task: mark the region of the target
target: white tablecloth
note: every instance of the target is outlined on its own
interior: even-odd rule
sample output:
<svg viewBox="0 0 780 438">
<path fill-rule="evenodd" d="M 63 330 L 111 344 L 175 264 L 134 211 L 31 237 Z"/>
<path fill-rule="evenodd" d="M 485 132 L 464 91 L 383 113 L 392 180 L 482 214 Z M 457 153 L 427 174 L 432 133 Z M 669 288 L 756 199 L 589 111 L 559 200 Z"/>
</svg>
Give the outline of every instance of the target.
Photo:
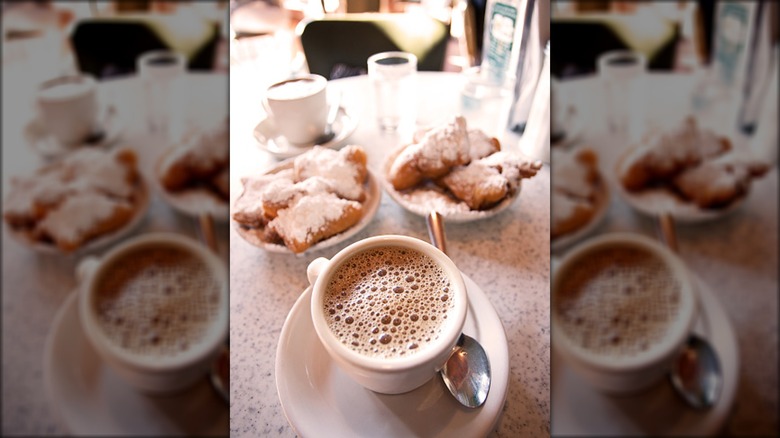
<svg viewBox="0 0 780 438">
<path fill-rule="evenodd" d="M 770 173 L 755 182 L 745 203 L 735 212 L 721 219 L 702 224 L 678 224 L 677 229 L 681 257 L 698 276 L 709 285 L 726 310 L 734 326 L 739 347 L 740 377 L 733 413 L 725 427 L 725 432 L 738 436 L 754 434 L 769 435 L 776 433 L 778 425 L 778 373 L 776 365 L 778 361 L 778 175 L 776 166 Z M 579 143 L 576 147 L 588 145 L 599 153 L 601 169 L 612 184 L 616 157 L 626 149 L 628 143 L 619 136 L 605 133 L 599 80 L 593 76 L 561 83 L 560 94 L 576 107 Z M 675 74 L 650 74 L 647 78 L 647 120 L 650 125 L 667 126 L 679 122 L 688 110 L 695 77 Z M 593 234 L 617 231 L 630 231 L 652 236 L 657 236 L 654 221 L 636 212 L 621 199 L 613 185 L 612 190 L 613 197 L 605 223 Z M 779 146 L 756 144 L 747 138 L 733 138 L 736 144 L 761 150 Z M 730 126 L 722 125 L 719 130 L 726 133 Z"/>
<path fill-rule="evenodd" d="M 550 412 L 549 387 L 549 170 L 546 166 L 536 177 L 523 182 L 521 195 L 510 209 L 492 218 L 473 224 L 453 224 L 447 226 L 448 252 L 460 269 L 484 290 L 501 319 L 508 338 L 510 373 L 507 400 L 497 428 L 497 436 L 548 436 Z M 232 436 L 293 435 L 294 431 L 285 419 L 276 389 L 274 363 L 279 336 L 287 314 L 307 285 L 306 265 L 317 256 L 330 257 L 349 244 L 366 237 L 384 234 L 402 234 L 427 240 L 425 220 L 406 212 L 385 193 L 376 216 L 362 232 L 338 245 L 299 257 L 286 254 L 270 254 L 245 242 L 234 230 L 230 230 L 231 266 L 231 430 Z M 259 148 L 251 133 L 263 114 L 260 99 L 265 84 L 247 71 L 234 66 L 231 71 L 231 198 L 240 194 L 240 177 L 263 172 L 278 162 Z M 329 91 L 342 91 L 344 100 L 360 117 L 360 124 L 348 143 L 361 145 L 367 150 L 369 166 L 377 175 L 385 155 L 402 141 L 398 135 L 380 134 L 371 113 L 367 76 L 331 81 Z M 420 73 L 418 124 L 429 125 L 443 121 L 457 112 L 461 78 L 457 74 Z M 503 144 L 509 149 L 517 146 L 516 141 Z"/>
<path fill-rule="evenodd" d="M 43 359 L 44 343 L 57 310 L 76 287 L 74 270 L 79 258 L 39 254 L 9 238 L 7 226 L 3 222 L 2 261 L 2 392 L 3 434 L 39 435 L 68 433 L 63 423 L 55 414 L 44 390 L 43 375 Z M 194 238 L 198 235 L 195 221 L 172 210 L 156 193 L 149 177 L 156 158 L 167 144 L 159 137 L 149 135 L 146 130 L 141 82 L 136 77 L 130 77 L 100 83 L 99 93 L 103 101 L 112 102 L 116 108 L 123 134 L 116 146 L 129 146 L 138 152 L 140 170 L 146 177 L 152 197 L 145 221 L 129 237 L 151 231 L 164 231 L 182 233 Z M 2 179 L 4 197 L 9 189 L 9 179 L 16 175 L 29 175 L 43 162 L 25 140 L 23 132 L 32 115 L 32 96 L 19 90 L 23 88 L 20 77 L 11 82 L 3 77 Z M 191 74 L 186 77 L 189 93 L 186 115 L 199 126 L 225 118 L 227 109 L 227 76 L 223 74 Z M 226 262 L 228 253 L 226 225 L 217 229 L 219 251 Z"/>
</svg>

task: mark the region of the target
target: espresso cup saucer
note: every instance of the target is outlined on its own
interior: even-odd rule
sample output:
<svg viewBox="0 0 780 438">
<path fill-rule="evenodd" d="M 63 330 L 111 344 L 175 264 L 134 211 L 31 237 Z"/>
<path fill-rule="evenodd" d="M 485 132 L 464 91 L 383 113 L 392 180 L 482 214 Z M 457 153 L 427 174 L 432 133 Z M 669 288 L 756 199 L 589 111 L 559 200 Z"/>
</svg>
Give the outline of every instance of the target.
<svg viewBox="0 0 780 438">
<path fill-rule="evenodd" d="M 206 376 L 194 386 L 179 393 L 161 396 L 150 396 L 139 392 L 127 384 L 102 361 L 85 336 L 78 313 L 78 290 L 66 299 L 56 315 L 45 344 L 43 374 L 46 391 L 52 407 L 58 414 L 70 433 L 75 436 L 87 435 L 162 436 L 185 435 L 227 435 L 229 431 L 229 408 L 212 387 Z"/>
<path fill-rule="evenodd" d="M 277 388 L 282 407 L 289 422 L 299 436 L 318 436 L 322 435 L 346 437 L 415 436 L 485 436 L 494 430 L 505 402 L 508 386 L 509 364 L 508 347 L 504 329 L 498 315 L 486 295 L 471 279 L 463 275 L 469 297 L 469 308 L 463 332 L 480 341 L 488 356 L 492 371 L 491 387 L 485 405 L 476 409 L 465 408 L 452 397 L 439 376 L 433 378 L 421 387 L 407 393 L 398 395 L 383 395 L 365 389 L 341 371 L 325 351 L 314 330 L 310 312 L 311 286 L 301 295 L 286 318 L 279 340 L 275 366 Z"/>
<path fill-rule="evenodd" d="M 40 119 L 36 117 L 27 124 L 24 131 L 27 142 L 33 151 L 45 159 L 50 160 L 56 159 L 83 147 L 106 148 L 116 143 L 122 132 L 122 126 L 113 106 L 107 106 L 102 112 L 93 136 L 78 144 L 70 145 L 64 145 L 50 134 Z"/>
<path fill-rule="evenodd" d="M 708 285 L 691 272 L 699 294 L 699 316 L 694 331 L 709 340 L 717 352 L 723 374 L 722 387 L 719 399 L 713 407 L 707 410 L 697 410 L 687 405 L 676 393 L 667 379 L 643 392 L 629 395 L 611 396 L 598 392 L 577 376 L 557 353 L 553 356 L 551 373 L 552 381 L 551 395 L 553 413 L 551 427 L 553 436 L 576 435 L 583 436 L 667 436 L 716 435 L 722 428 L 733 406 L 739 379 L 739 352 L 733 327 L 723 307 Z"/>
<path fill-rule="evenodd" d="M 278 132 L 272 116 L 269 115 L 263 118 L 255 127 L 253 133 L 254 137 L 260 148 L 278 159 L 285 159 L 294 157 L 303 153 L 311 149 L 314 145 L 303 146 L 299 146 L 289 142 L 285 137 Z M 319 145 L 333 149 L 338 149 L 343 146 L 348 137 L 354 132 L 358 124 L 358 119 L 350 110 L 343 106 L 340 106 L 333 128 L 335 135 L 329 142 Z"/>
<path fill-rule="evenodd" d="M 557 138 L 553 142 L 552 131 L 550 143 L 551 148 L 562 148 L 571 146 L 578 142 L 582 139 L 583 129 L 581 122 L 581 117 L 577 117 L 576 110 L 574 107 L 568 107 L 561 123 L 565 128 L 562 138 Z"/>
</svg>

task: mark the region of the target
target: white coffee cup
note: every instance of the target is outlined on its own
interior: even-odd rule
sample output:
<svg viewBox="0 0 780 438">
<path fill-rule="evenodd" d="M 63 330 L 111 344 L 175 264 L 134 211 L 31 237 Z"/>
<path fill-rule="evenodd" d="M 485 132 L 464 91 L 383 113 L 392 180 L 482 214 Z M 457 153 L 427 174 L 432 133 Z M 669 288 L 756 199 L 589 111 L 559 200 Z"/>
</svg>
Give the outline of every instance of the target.
<svg viewBox="0 0 780 438">
<path fill-rule="evenodd" d="M 407 392 L 419 387 L 434 377 L 447 361 L 462 331 L 468 305 L 466 287 L 459 270 L 445 254 L 426 242 L 411 237 L 388 235 L 368 238 L 346 247 L 331 259 L 320 258 L 313 260 L 306 271 L 312 287 L 311 311 L 314 328 L 325 349 L 340 369 L 362 386 L 377 393 L 396 394 Z M 406 349 L 410 354 L 400 353 L 388 358 L 360 352 L 342 343 L 330 327 L 325 306 L 329 286 L 334 278 L 334 274 L 348 261 L 354 261 L 356 255 L 383 248 L 395 248 L 420 253 L 423 259 L 432 261 L 449 283 L 446 300 L 450 301 L 452 307 L 446 310 L 446 318 L 440 317 L 439 336 L 424 344 L 421 339 L 419 349 L 411 353 L 407 339 L 401 340 L 402 335 L 398 335 L 394 342 L 400 343 L 399 350 Z M 424 286 L 417 289 L 404 291 L 411 300 L 425 295 Z M 407 319 L 403 321 L 416 321 L 414 313 L 405 315 L 393 314 Z M 381 328 L 381 333 L 390 333 L 395 321 Z M 369 323 L 356 313 L 355 328 L 360 322 Z M 392 275 L 387 274 L 390 283 L 387 293 L 392 295 Z M 365 332 L 371 329 L 365 323 L 362 330 L 366 336 L 373 336 Z M 436 316 L 416 316 L 425 321 Z M 381 339 L 384 335 L 376 332 L 375 338 Z M 409 288 L 411 283 L 403 283 Z M 381 295 L 381 291 L 372 294 Z"/>
<path fill-rule="evenodd" d="M 552 276 L 551 300 L 552 342 L 553 348 L 580 377 L 597 389 L 609 393 L 629 393 L 639 391 L 657 383 L 667 375 L 681 351 L 692 329 L 697 311 L 697 294 L 687 269 L 679 258 L 664 246 L 649 238 L 629 233 L 609 233 L 586 241 L 574 248 L 557 264 Z M 586 269 L 578 265 L 584 261 L 593 262 L 596 253 L 608 249 L 635 249 L 649 256 L 649 260 L 659 261 L 661 265 L 677 285 L 678 299 L 675 304 L 677 311 L 667 324 L 665 333 L 659 338 L 647 343 L 645 349 L 631 354 L 609 353 L 592 348 L 587 348 L 574 339 L 571 323 L 566 324 L 561 296 L 564 280 L 574 275 L 595 276 L 598 269 L 591 266 Z M 614 315 L 605 308 L 600 308 L 593 316 L 598 319 L 597 323 L 630 324 L 626 319 L 636 317 L 636 313 L 644 315 L 648 306 L 646 301 L 640 301 L 646 304 L 632 308 L 622 307 L 618 315 Z M 588 323 L 585 316 L 578 326 L 578 335 L 586 332 Z M 642 321 L 652 320 L 653 316 L 646 316 Z M 640 302 L 638 297 L 633 297 L 633 303 Z M 627 334 L 616 331 L 616 337 Z M 591 340 L 594 331 L 591 323 Z M 632 301 L 622 301 L 623 305 Z M 625 290 L 630 292 L 639 288 Z M 629 286 L 621 284 L 624 289 Z M 615 316 L 624 320 L 616 320 Z"/>
<path fill-rule="evenodd" d="M 273 117 L 274 123 L 279 133 L 289 142 L 295 144 L 311 144 L 326 131 L 328 107 L 327 102 L 327 80 L 322 76 L 311 74 L 282 81 L 272 85 L 267 89 L 263 101 L 263 106 Z"/>
<path fill-rule="evenodd" d="M 69 146 L 80 144 L 92 135 L 97 127 L 98 106 L 95 79 L 87 75 L 76 75 L 74 76 L 64 76 L 43 82 L 37 89 L 36 100 L 40 120 L 46 130 L 61 144 Z"/>
<path fill-rule="evenodd" d="M 170 393 L 185 389 L 207 374 L 228 334 L 228 285 L 227 270 L 223 262 L 204 246 L 189 238 L 174 233 L 151 233 L 128 241 L 114 248 L 99 259 L 91 257 L 81 262 L 77 269 L 80 289 L 79 304 L 79 315 L 85 334 L 100 357 L 121 377 L 128 383 L 144 393 Z M 139 251 L 154 248 L 169 248 L 180 250 L 201 262 L 213 277 L 214 289 L 211 293 L 217 296 L 216 310 L 205 322 L 206 326 L 203 333 L 179 352 L 162 354 L 144 354 L 122 346 L 121 342 L 109 335 L 105 327 L 107 318 L 99 316 L 98 302 L 99 286 L 106 276 L 117 275 L 118 269 Z M 122 324 L 136 324 L 137 330 L 142 330 L 140 321 L 123 321 Z M 166 306 L 162 305 L 143 313 L 163 311 Z M 148 297 L 148 291 L 143 296 Z"/>
</svg>

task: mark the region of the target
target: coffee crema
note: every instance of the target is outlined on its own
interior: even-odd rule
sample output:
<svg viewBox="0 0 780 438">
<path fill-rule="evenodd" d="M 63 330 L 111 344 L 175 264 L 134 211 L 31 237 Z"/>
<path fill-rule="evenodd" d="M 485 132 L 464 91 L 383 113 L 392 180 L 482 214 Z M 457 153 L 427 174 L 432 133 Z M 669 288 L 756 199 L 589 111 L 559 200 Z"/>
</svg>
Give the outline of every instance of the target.
<svg viewBox="0 0 780 438">
<path fill-rule="evenodd" d="M 299 79 L 292 79 L 275 85 L 268 89 L 267 97 L 271 99 L 282 100 L 292 100 L 306 97 L 317 93 L 322 89 L 322 85 L 313 79 L 307 78 L 303 78 Z"/>
<path fill-rule="evenodd" d="M 453 296 L 450 292 L 451 283 L 444 271 L 433 259 L 418 251 L 400 247 L 385 247 L 363 251 L 348 259 L 335 270 L 325 293 L 323 309 L 329 328 L 343 344 L 357 352 L 370 357 L 389 358 L 404 357 L 425 349 L 430 344 L 436 342 L 447 322 L 448 313 L 454 308 Z"/>
<path fill-rule="evenodd" d="M 138 249 L 113 262 L 111 268 L 98 280 L 94 303 L 100 327 L 115 344 L 135 354 L 150 356 L 170 356 L 179 354 L 202 341 L 217 318 L 221 302 L 221 287 L 211 273 L 208 265 L 196 256 L 184 250 L 173 247 L 152 247 Z"/>
<path fill-rule="evenodd" d="M 680 311 L 681 285 L 663 261 L 656 256 L 644 250 L 627 247 L 613 247 L 595 251 L 585 256 L 565 275 L 557 289 L 555 308 L 560 324 L 556 329 L 561 330 L 578 346 L 591 351 L 610 356 L 632 356 L 642 353 L 664 339 Z"/>
</svg>

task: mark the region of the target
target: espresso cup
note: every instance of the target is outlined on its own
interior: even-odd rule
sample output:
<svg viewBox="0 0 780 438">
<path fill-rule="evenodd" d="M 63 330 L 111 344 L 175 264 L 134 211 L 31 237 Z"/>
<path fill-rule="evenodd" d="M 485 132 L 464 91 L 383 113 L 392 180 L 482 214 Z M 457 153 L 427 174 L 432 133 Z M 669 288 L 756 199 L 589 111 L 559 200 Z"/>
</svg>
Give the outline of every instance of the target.
<svg viewBox="0 0 780 438">
<path fill-rule="evenodd" d="M 640 391 L 660 381 L 670 371 L 674 361 L 681 351 L 692 329 L 697 311 L 697 294 L 686 268 L 681 260 L 669 250 L 652 239 L 628 233 L 612 233 L 586 241 L 570 251 L 557 265 L 552 277 L 552 307 L 553 347 L 579 376 L 597 389 L 609 393 L 628 393 Z"/>
<path fill-rule="evenodd" d="M 62 76 L 44 82 L 37 88 L 36 101 L 40 120 L 46 130 L 60 143 L 67 146 L 77 145 L 91 136 L 96 129 L 98 110 L 96 87 L 96 80 L 92 77 L 87 75 Z"/>
<path fill-rule="evenodd" d="M 375 392 L 386 394 L 405 393 L 419 387 L 437 375 L 451 354 L 464 326 L 468 304 L 466 287 L 459 270 L 446 255 L 426 242 L 405 236 L 388 235 L 368 238 L 348 246 L 331 259 L 317 258 L 307 268 L 308 279 L 312 285 L 311 314 L 315 330 L 323 346 L 338 367 L 360 385 Z"/>
<path fill-rule="evenodd" d="M 263 102 L 265 109 L 273 116 L 273 120 L 278 132 L 289 142 L 295 144 L 311 144 L 326 131 L 328 106 L 327 101 L 327 80 L 322 76 L 311 74 L 304 76 L 298 77 L 273 84 L 267 89 Z"/>
<path fill-rule="evenodd" d="M 228 287 L 227 270 L 223 262 L 202 245 L 186 237 L 170 233 L 152 233 L 128 241 L 116 247 L 100 258 L 86 258 L 77 268 L 80 289 L 79 316 L 86 336 L 100 357 L 124 380 L 142 392 L 153 393 L 170 393 L 185 389 L 206 375 L 228 333 Z"/>
</svg>

